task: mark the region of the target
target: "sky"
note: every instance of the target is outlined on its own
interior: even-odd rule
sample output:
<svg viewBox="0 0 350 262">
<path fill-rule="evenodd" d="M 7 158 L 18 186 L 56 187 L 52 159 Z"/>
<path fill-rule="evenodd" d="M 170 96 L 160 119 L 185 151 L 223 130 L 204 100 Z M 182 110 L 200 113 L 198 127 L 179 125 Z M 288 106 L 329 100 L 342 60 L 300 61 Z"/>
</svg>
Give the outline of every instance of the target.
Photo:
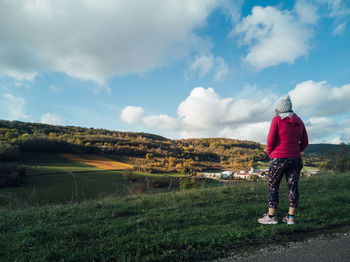
<svg viewBox="0 0 350 262">
<path fill-rule="evenodd" d="M 0 0 L 0 119 L 50 124 L 102 128 L 120 131 L 131 131 L 153 133 L 174 139 L 208 137 L 219 137 L 249 140 L 265 143 L 277 99 L 288 94 L 291 98 L 294 112 L 304 120 L 311 143 L 350 143 L 350 0 L 249 1 L 237 0 L 8 0 Z"/>
</svg>

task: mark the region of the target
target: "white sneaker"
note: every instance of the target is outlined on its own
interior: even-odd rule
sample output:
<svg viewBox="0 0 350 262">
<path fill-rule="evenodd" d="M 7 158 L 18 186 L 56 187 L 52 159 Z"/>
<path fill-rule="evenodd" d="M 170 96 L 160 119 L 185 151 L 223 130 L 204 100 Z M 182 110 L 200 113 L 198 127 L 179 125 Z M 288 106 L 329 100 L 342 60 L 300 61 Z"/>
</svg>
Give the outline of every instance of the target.
<svg viewBox="0 0 350 262">
<path fill-rule="evenodd" d="M 278 224 L 277 217 L 275 216 L 271 218 L 270 218 L 268 214 L 264 214 L 263 217 L 258 219 L 258 222 L 262 224 Z"/>
<path fill-rule="evenodd" d="M 288 215 L 286 216 L 282 219 L 282 222 L 287 223 L 289 225 L 294 225 L 295 223 L 295 218 L 293 217 L 288 217 Z"/>
</svg>

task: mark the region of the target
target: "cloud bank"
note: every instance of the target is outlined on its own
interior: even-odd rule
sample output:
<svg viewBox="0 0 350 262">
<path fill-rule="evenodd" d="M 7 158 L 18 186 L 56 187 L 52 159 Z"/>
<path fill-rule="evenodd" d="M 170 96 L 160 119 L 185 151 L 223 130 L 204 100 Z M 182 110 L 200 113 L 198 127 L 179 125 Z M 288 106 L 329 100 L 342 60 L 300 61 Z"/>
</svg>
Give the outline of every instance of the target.
<svg viewBox="0 0 350 262">
<path fill-rule="evenodd" d="M 171 132 L 174 136 L 179 138 L 200 137 L 222 137 L 256 141 L 266 143 L 267 134 L 270 126 L 270 122 L 274 115 L 274 105 L 279 95 L 271 91 L 262 93 L 263 95 L 256 94 L 248 99 L 236 99 L 232 97 L 222 97 L 212 88 L 195 87 L 191 92 L 178 106 L 176 118 L 166 115 L 154 115 L 148 116 L 140 115 L 137 122 L 145 124 L 148 127 L 162 132 L 167 131 Z M 339 87 L 332 86 L 325 81 L 316 82 L 311 80 L 299 83 L 289 92 L 293 105 L 294 111 L 303 119 L 309 134 L 310 141 L 314 143 L 329 142 L 350 142 L 350 121 L 346 119 L 346 115 L 350 110 L 350 84 Z M 122 121 L 135 123 L 130 115 L 130 119 L 125 119 Z M 122 112 L 121 118 L 125 118 Z M 141 112 L 146 112 L 143 108 Z"/>
<path fill-rule="evenodd" d="M 39 71 L 54 71 L 63 72 L 70 76 L 85 80 L 92 80 L 103 84 L 109 77 L 135 73 L 141 74 L 151 69 L 163 66 L 171 59 L 179 58 L 196 49 L 201 40 L 193 30 L 206 25 L 206 19 L 213 10 L 219 7 L 228 9 L 232 5 L 226 0 L 168 0 L 164 1 L 152 0 L 147 1 L 139 0 L 126 1 L 122 0 L 80 0 L 76 1 L 62 0 L 13 0 L 0 2 L 0 73 L 14 78 L 32 80 Z"/>
<path fill-rule="evenodd" d="M 44 124 L 57 125 L 64 125 L 65 123 L 64 119 L 60 116 L 61 115 L 56 114 L 47 113 L 43 115 L 42 114 L 40 122 Z"/>
</svg>

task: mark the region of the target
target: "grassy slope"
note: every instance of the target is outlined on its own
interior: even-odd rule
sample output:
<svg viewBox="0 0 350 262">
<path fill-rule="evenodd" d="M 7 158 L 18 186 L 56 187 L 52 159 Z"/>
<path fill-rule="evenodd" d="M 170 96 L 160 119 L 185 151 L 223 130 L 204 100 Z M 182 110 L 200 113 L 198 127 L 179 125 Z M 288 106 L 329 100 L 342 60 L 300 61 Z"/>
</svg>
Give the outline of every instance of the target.
<svg viewBox="0 0 350 262">
<path fill-rule="evenodd" d="M 292 227 L 286 225 L 266 226 L 257 224 L 257 219 L 266 209 L 266 201 L 267 193 L 266 182 L 250 183 L 239 183 L 229 187 L 220 187 L 152 195 L 140 195 L 117 200 L 108 199 L 64 206 L 51 206 L 32 208 L 21 210 L 0 210 L 0 257 L 7 261 L 60 261 L 151 261 L 160 260 L 164 261 L 203 260 L 226 256 L 230 252 L 243 247 L 247 248 L 262 243 L 276 242 L 285 239 L 286 235 L 310 230 L 350 223 L 350 173 L 346 174 L 315 176 L 311 178 L 302 178 L 300 182 L 301 195 L 299 213 L 297 217 L 299 223 Z M 286 186 L 282 182 L 281 189 L 280 217 L 287 212 L 287 201 Z"/>
<path fill-rule="evenodd" d="M 22 153 L 22 159 L 21 163 L 28 168 L 27 175 L 32 176 L 43 174 L 58 173 L 73 172 L 101 170 L 95 167 L 86 165 L 81 163 L 67 159 L 63 157 L 58 154 L 52 153 L 23 152 Z"/>
<path fill-rule="evenodd" d="M 27 176 L 24 185 L 20 187 L 4 188 L 0 188 L 0 206 L 20 206 L 24 204 L 37 205 L 56 203 L 66 203 L 73 200 L 83 201 L 86 200 L 100 199 L 106 196 L 111 196 L 120 197 L 132 193 L 133 187 L 138 185 L 128 183 L 128 177 L 123 175 L 126 171 L 110 171 L 102 170 L 92 166 L 88 166 L 62 157 L 58 154 L 40 153 L 24 153 L 22 164 L 28 168 Z M 139 172 L 135 172 L 131 177 L 140 179 L 141 183 L 145 183 L 145 178 L 146 174 Z M 159 176 L 158 180 L 168 179 L 169 175 L 146 175 L 151 179 Z M 154 192 L 168 190 L 162 188 L 153 189 Z M 173 176 L 179 176 L 179 174 L 173 174 Z"/>
</svg>

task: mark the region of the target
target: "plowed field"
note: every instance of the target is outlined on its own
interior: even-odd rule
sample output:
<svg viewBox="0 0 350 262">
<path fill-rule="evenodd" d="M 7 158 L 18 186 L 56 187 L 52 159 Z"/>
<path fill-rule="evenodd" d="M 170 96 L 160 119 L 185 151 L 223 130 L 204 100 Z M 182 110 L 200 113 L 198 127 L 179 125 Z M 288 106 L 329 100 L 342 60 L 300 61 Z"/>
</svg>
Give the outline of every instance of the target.
<svg viewBox="0 0 350 262">
<path fill-rule="evenodd" d="M 132 165 L 112 160 L 106 157 L 98 155 L 82 154 L 76 155 L 78 154 L 61 154 L 62 157 L 81 163 L 87 165 L 93 166 L 101 169 L 108 170 L 124 170 L 131 169 Z"/>
</svg>

